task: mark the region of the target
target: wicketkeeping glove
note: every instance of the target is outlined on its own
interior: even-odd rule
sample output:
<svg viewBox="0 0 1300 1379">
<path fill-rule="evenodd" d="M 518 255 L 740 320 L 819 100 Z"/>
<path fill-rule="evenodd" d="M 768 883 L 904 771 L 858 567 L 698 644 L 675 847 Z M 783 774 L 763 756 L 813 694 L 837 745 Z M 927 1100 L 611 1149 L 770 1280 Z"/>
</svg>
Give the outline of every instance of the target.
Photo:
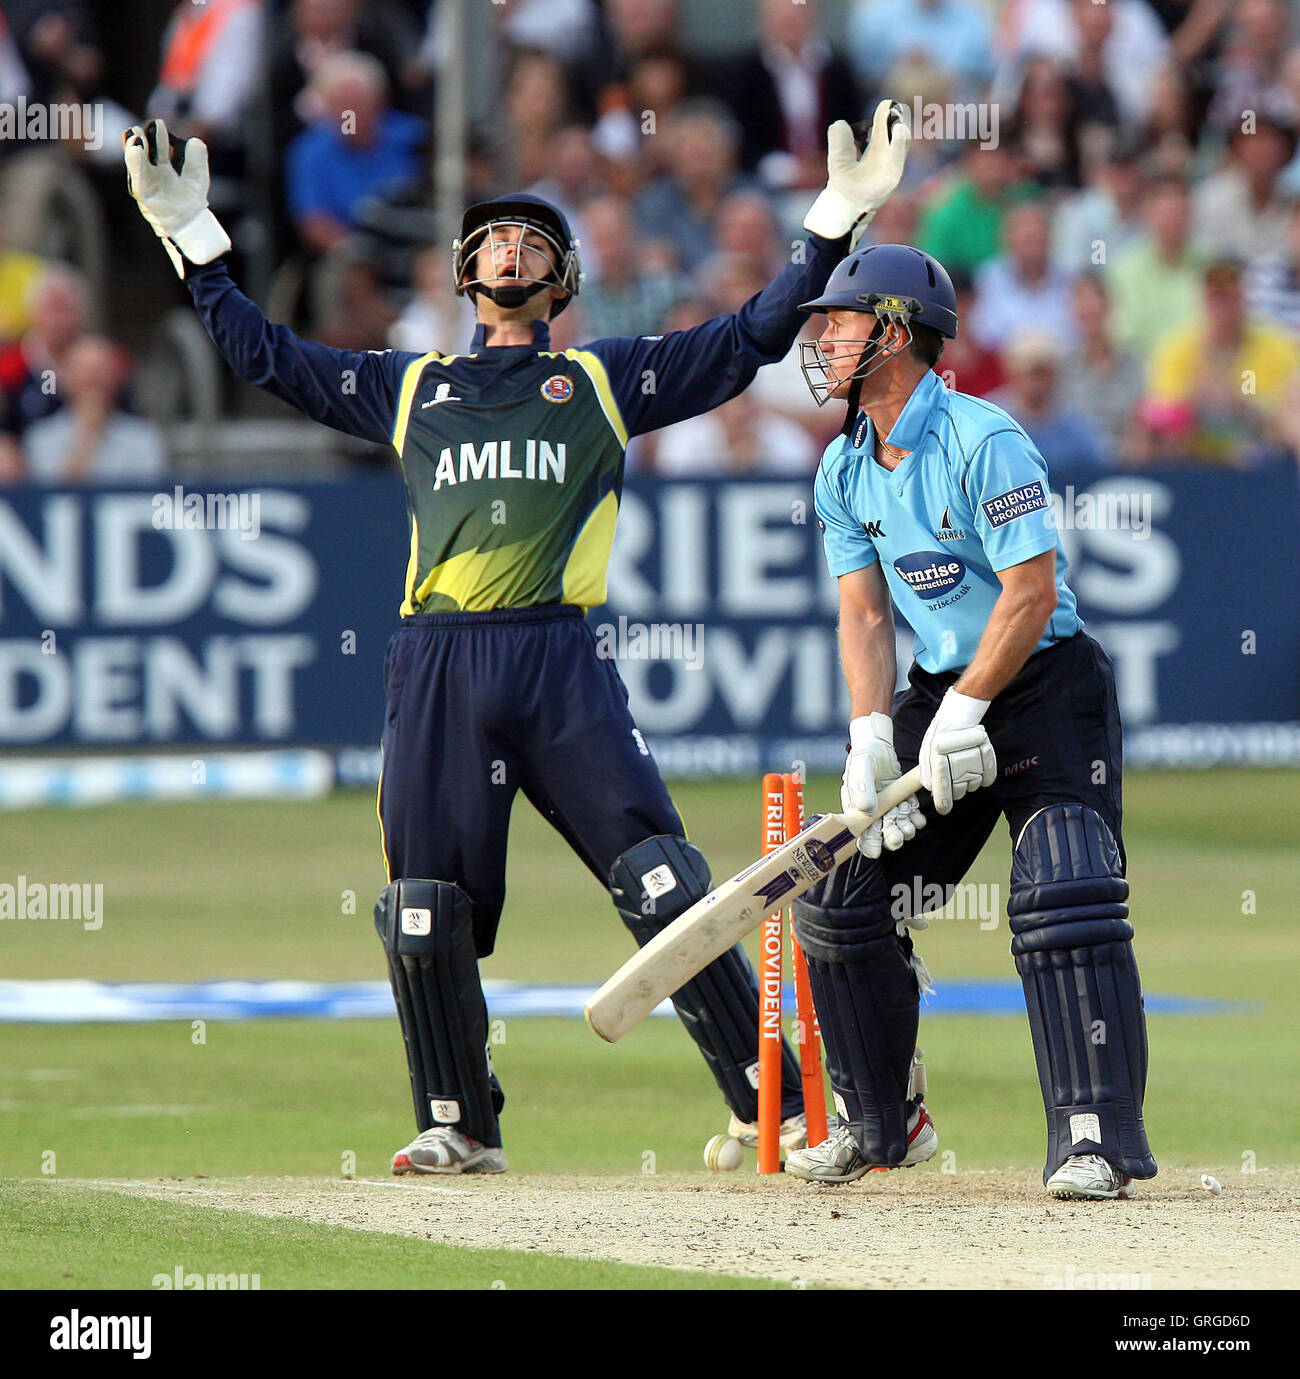
<svg viewBox="0 0 1300 1379">
<path fill-rule="evenodd" d="M 859 158 L 852 127 L 845 121 L 834 122 L 828 129 L 828 184 L 815 201 L 804 220 L 804 229 L 830 241 L 851 235 L 849 247 L 851 253 L 877 211 L 895 190 L 901 180 L 912 136 L 905 108 L 886 99 L 877 104 L 867 147 Z"/>
<path fill-rule="evenodd" d="M 208 206 L 210 179 L 206 144 L 194 137 L 181 146 L 171 139 L 161 118 L 142 127 L 136 125 L 122 134 L 129 190 L 144 217 L 160 238 L 180 277 L 185 278 L 185 259 L 196 265 L 209 263 L 232 249 L 230 238 Z"/>
<path fill-rule="evenodd" d="M 923 739 L 918 762 L 924 787 L 931 792 L 936 811 L 941 815 L 950 812 L 955 801 L 977 788 L 991 786 L 996 778 L 996 758 L 987 733 L 980 722 L 990 702 L 964 695 L 950 688 L 946 693 Z"/>
<path fill-rule="evenodd" d="M 894 748 L 892 719 L 881 712 L 852 719 L 850 726 L 850 751 L 843 778 L 841 800 L 844 809 L 869 812 L 875 809 L 879 790 L 899 777 L 901 770 Z M 869 858 L 878 858 L 883 848 L 894 852 L 911 839 L 926 821 L 913 794 L 858 836 L 858 850 Z"/>
</svg>

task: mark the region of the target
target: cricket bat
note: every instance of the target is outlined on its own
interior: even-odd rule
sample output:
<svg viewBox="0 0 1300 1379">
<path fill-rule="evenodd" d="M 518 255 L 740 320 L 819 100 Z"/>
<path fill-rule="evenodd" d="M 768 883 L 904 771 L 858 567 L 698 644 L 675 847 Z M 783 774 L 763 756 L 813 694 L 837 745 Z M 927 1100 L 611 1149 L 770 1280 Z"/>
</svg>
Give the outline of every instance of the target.
<svg viewBox="0 0 1300 1379">
<path fill-rule="evenodd" d="M 796 898 L 852 855 L 858 836 L 883 815 L 921 787 L 919 768 L 914 768 L 881 790 L 876 811 L 870 813 L 854 811 L 821 815 L 785 845 L 741 871 L 694 904 L 641 949 L 609 978 L 585 1007 L 586 1019 L 593 1031 L 608 1042 L 616 1042 L 660 1004 L 740 940 L 768 914 Z"/>
</svg>

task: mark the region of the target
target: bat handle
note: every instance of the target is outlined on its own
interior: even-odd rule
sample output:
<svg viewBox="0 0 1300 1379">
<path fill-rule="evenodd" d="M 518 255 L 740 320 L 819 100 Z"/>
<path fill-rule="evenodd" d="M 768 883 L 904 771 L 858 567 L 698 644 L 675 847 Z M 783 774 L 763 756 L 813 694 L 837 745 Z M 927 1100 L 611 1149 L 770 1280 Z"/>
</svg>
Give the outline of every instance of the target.
<svg viewBox="0 0 1300 1379">
<path fill-rule="evenodd" d="M 879 793 L 876 810 L 869 812 L 852 810 L 843 812 L 842 816 L 846 824 L 855 835 L 859 835 L 888 812 L 922 787 L 919 765 L 913 768 L 896 780 L 883 787 Z"/>
</svg>

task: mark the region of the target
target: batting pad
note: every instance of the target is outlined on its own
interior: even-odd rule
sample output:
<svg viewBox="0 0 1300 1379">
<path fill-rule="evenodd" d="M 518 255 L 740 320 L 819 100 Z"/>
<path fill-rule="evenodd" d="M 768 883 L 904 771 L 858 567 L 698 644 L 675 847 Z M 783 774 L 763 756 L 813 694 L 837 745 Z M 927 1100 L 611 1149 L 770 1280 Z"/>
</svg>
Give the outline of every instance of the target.
<svg viewBox="0 0 1300 1379">
<path fill-rule="evenodd" d="M 1073 1154 L 1099 1154 L 1132 1178 L 1152 1178 L 1157 1170 L 1147 1142 L 1142 1113 L 1147 1071 L 1147 1041 L 1141 985 L 1131 942 L 1132 934 L 1118 849 L 1104 821 L 1090 808 L 1074 803 L 1049 807 L 1036 813 L 1023 828 L 1014 854 L 1008 910 L 1013 937 L 1011 948 L 1023 985 L 1048 1125 L 1048 1155 L 1044 1181 Z"/>
<path fill-rule="evenodd" d="M 919 1020 L 919 991 L 910 935 L 897 924 L 889 908 L 884 873 L 879 864 L 857 854 L 793 904 L 795 933 L 805 954 L 838 1111 L 850 1125 L 864 1157 L 875 1166 L 901 1163 L 907 1152 L 908 1101 Z"/>
<path fill-rule="evenodd" d="M 387 952 L 389 972 L 407 1054 L 417 1126 L 422 1132 L 436 1125 L 451 1125 L 472 1138 L 498 1148 L 501 1142 L 497 1114 L 503 1099 L 493 1085 L 487 1051 L 488 1020 L 475 951 L 470 897 L 453 884 L 439 881 L 403 879 L 388 884 L 375 906 L 375 925 Z"/>
</svg>

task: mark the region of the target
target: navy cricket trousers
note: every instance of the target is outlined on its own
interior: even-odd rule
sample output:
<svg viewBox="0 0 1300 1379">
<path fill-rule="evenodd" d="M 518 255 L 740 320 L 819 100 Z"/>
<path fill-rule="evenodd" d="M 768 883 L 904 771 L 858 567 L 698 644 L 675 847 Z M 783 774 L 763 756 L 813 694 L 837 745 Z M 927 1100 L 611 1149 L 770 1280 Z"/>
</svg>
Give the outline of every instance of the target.
<svg viewBox="0 0 1300 1379">
<path fill-rule="evenodd" d="M 946 892 L 966 875 L 1002 816 L 1007 820 L 1013 848 L 1026 822 L 1041 808 L 1072 801 L 1093 808 L 1108 825 L 1123 859 L 1121 784 L 1122 736 L 1113 669 L 1102 647 L 1085 632 L 1033 654 L 1010 684 L 994 699 L 983 721 L 997 757 L 997 781 L 956 802 L 947 817 L 935 813 L 928 792 L 919 795 L 928 825 L 898 852 L 883 852 L 879 864 L 888 880 L 890 895 L 903 896 L 898 886 L 943 886 Z M 913 664 L 908 687 L 894 698 L 895 747 L 903 772 L 917 764 L 921 742 L 946 690 L 959 678 L 958 673 L 932 674 Z"/>
<path fill-rule="evenodd" d="M 504 898 L 508 823 L 514 798 L 519 789 L 564 837 L 604 887 L 611 865 L 625 851 L 655 834 L 683 835 L 682 822 L 628 708 L 627 691 L 612 661 L 602 657 L 581 609 L 569 604 L 490 612 L 406 616 L 390 641 L 385 662 L 386 713 L 379 809 L 389 878 L 422 878 L 456 883 L 473 902 L 475 943 L 480 959 L 492 952 Z"/>
</svg>

